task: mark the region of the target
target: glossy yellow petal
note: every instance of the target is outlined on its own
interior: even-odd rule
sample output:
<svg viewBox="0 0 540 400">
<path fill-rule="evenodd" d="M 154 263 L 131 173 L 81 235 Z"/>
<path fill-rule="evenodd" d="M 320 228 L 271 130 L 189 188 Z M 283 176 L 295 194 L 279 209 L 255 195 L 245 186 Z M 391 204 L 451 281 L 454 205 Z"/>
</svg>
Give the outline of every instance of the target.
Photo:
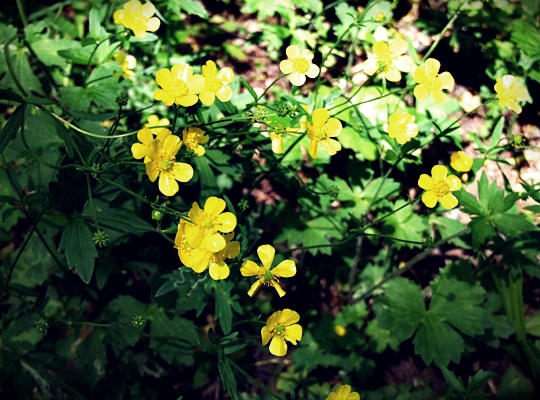
<svg viewBox="0 0 540 400">
<path fill-rule="evenodd" d="M 441 63 L 437 60 L 432 58 L 428 58 L 425 62 L 425 71 L 428 77 L 429 76 L 433 76 L 437 75 L 440 69 Z"/>
<path fill-rule="evenodd" d="M 213 253 L 216 253 L 224 249 L 226 245 L 226 242 L 222 235 L 218 233 L 216 233 L 212 235 L 208 235 L 204 237 L 204 242 L 205 248 L 209 251 Z"/>
<path fill-rule="evenodd" d="M 430 92 L 431 96 L 435 102 L 439 105 L 443 104 L 445 103 L 447 98 L 445 94 L 441 91 L 439 90 L 437 91 L 432 91 Z"/>
<path fill-rule="evenodd" d="M 304 49 L 300 54 L 299 58 L 300 57 L 303 58 L 310 62 L 313 60 L 314 56 L 314 55 L 310 50 L 306 49 Z"/>
<path fill-rule="evenodd" d="M 159 174 L 160 171 L 158 166 L 155 162 L 151 161 L 146 164 L 146 172 L 148 176 L 150 181 L 153 182 L 158 178 Z"/>
<path fill-rule="evenodd" d="M 300 317 L 298 313 L 296 311 L 289 309 L 283 309 L 285 310 L 281 310 L 281 314 L 279 318 L 279 323 L 280 323 L 286 326 L 294 324 L 299 321 Z"/>
<path fill-rule="evenodd" d="M 279 134 L 277 135 L 275 135 L 272 139 L 272 149 L 273 153 L 278 154 L 282 154 L 283 152 L 283 135 Z"/>
<path fill-rule="evenodd" d="M 171 93 L 161 89 L 156 89 L 154 92 L 154 99 L 158 101 L 163 101 L 167 106 L 171 106 L 175 101 L 175 96 Z"/>
<path fill-rule="evenodd" d="M 392 66 L 389 66 L 384 76 L 386 80 L 393 82 L 399 82 L 401 79 L 401 74 L 396 67 Z"/>
<path fill-rule="evenodd" d="M 275 276 L 280 277 L 284 277 L 288 278 L 294 276 L 296 273 L 296 265 L 294 261 L 292 260 L 284 260 L 278 264 L 273 270 L 272 268 L 272 274 Z"/>
<path fill-rule="evenodd" d="M 215 217 L 217 216 L 224 211 L 226 207 L 226 203 L 224 200 L 214 196 L 210 196 L 206 201 L 204 205 L 204 213 L 210 216 Z"/>
<path fill-rule="evenodd" d="M 186 264 L 196 272 L 200 273 L 204 272 L 208 268 L 210 261 L 210 254 L 207 250 L 194 249 L 191 253 L 188 258 L 188 264 Z"/>
<path fill-rule="evenodd" d="M 293 71 L 289 76 L 289 79 L 292 85 L 297 86 L 301 86 L 305 83 L 306 79 L 306 75 L 297 71 Z"/>
<path fill-rule="evenodd" d="M 291 59 L 296 58 L 300 56 L 300 52 L 298 46 L 294 45 L 291 45 L 286 48 L 286 54 L 289 59 Z"/>
<path fill-rule="evenodd" d="M 212 91 L 208 90 L 204 90 L 199 94 L 199 98 L 204 105 L 208 106 L 212 105 L 215 101 L 216 96 L 215 95 Z"/>
<path fill-rule="evenodd" d="M 216 218 L 215 224 L 220 232 L 227 233 L 232 232 L 236 227 L 237 223 L 237 219 L 235 215 L 230 212 L 226 212 L 221 214 Z"/>
<path fill-rule="evenodd" d="M 230 100 L 232 96 L 232 90 L 230 87 L 223 85 L 216 93 L 217 98 L 222 102 L 226 102 Z"/>
<path fill-rule="evenodd" d="M 296 342 L 301 340 L 303 331 L 301 325 L 297 324 L 296 324 L 291 325 L 286 327 L 285 339 L 289 341 L 295 345 L 298 343 Z"/>
<path fill-rule="evenodd" d="M 275 281 L 271 281 L 271 285 L 274 287 L 278 294 L 280 298 L 284 296 L 286 293 L 282 288 L 279 283 Z"/>
<path fill-rule="evenodd" d="M 395 57 L 399 56 L 405 53 L 408 49 L 408 44 L 406 40 L 400 37 L 396 37 L 395 39 L 389 42 L 389 50 L 392 54 Z"/>
<path fill-rule="evenodd" d="M 123 24 L 124 18 L 124 10 L 122 9 L 114 12 L 113 17 L 114 23 L 117 24 Z"/>
<path fill-rule="evenodd" d="M 261 330 L 262 345 L 265 346 L 267 345 L 270 340 L 273 336 L 273 334 L 271 334 L 269 329 L 267 326 L 263 326 Z"/>
<path fill-rule="evenodd" d="M 423 101 L 427 100 L 428 96 L 429 96 L 429 92 L 424 84 L 420 84 L 414 87 L 414 95 L 419 101 Z"/>
<path fill-rule="evenodd" d="M 327 140 L 319 142 L 319 143 L 326 153 L 331 156 L 336 154 L 336 152 L 341 150 L 341 145 L 337 140 L 331 139 L 327 139 Z"/>
<path fill-rule="evenodd" d="M 437 203 L 438 196 L 435 192 L 430 190 L 431 191 L 426 191 L 422 196 L 422 202 L 429 208 L 434 208 Z"/>
<path fill-rule="evenodd" d="M 262 263 L 264 269 L 270 269 L 274 259 L 275 254 L 275 250 L 273 246 L 269 245 L 262 245 L 257 248 L 257 252 L 260 259 Z"/>
<path fill-rule="evenodd" d="M 448 168 L 442 165 L 434 165 L 436 166 L 432 167 L 431 173 L 432 177 L 435 182 L 441 181 L 445 179 L 448 173 Z"/>
<path fill-rule="evenodd" d="M 174 179 L 173 175 L 169 173 L 165 173 L 161 172 L 159 176 L 158 186 L 161 193 L 167 196 L 173 196 L 178 192 L 179 188 L 177 181 Z"/>
<path fill-rule="evenodd" d="M 397 69 L 403 72 L 408 72 L 412 71 L 415 66 L 414 62 L 411 56 L 406 55 L 398 57 L 394 64 Z"/>
<path fill-rule="evenodd" d="M 193 176 L 194 172 L 194 171 L 191 165 L 185 163 L 175 162 L 173 165 L 171 172 L 176 180 L 182 182 L 187 182 L 191 180 Z"/>
<path fill-rule="evenodd" d="M 237 257 L 239 254 L 241 249 L 240 242 L 236 241 L 231 241 L 226 245 L 224 257 L 230 259 Z"/>
<path fill-rule="evenodd" d="M 140 1 L 138 0 L 131 0 L 124 4 L 124 9 L 132 14 L 139 14 L 141 13 L 142 5 Z"/>
<path fill-rule="evenodd" d="M 240 268 L 240 272 L 242 276 L 246 277 L 259 275 L 259 273 L 264 273 L 264 269 L 252 261 L 250 260 L 245 260 Z"/>
<path fill-rule="evenodd" d="M 434 182 L 432 178 L 428 175 L 426 174 L 422 174 L 419 179 L 418 184 L 419 187 L 426 190 L 432 190 L 434 187 Z"/>
<path fill-rule="evenodd" d="M 284 60 L 280 62 L 279 67 L 282 73 L 284 74 L 288 74 L 292 73 L 294 69 L 293 67 L 293 63 L 289 60 Z"/>
<path fill-rule="evenodd" d="M 377 41 L 372 47 L 372 52 L 379 58 L 384 58 L 388 52 L 389 48 L 388 43 L 385 41 Z"/>
<path fill-rule="evenodd" d="M 174 157 L 177 154 L 181 147 L 182 143 L 179 137 L 174 135 L 173 135 L 166 137 L 162 145 L 162 153 L 165 158 L 170 159 Z"/>
<path fill-rule="evenodd" d="M 225 68 L 221 69 L 217 75 L 217 78 L 221 80 L 223 83 L 227 85 L 233 82 L 234 80 L 235 75 L 233 70 L 229 67 L 223 67 Z"/>
<path fill-rule="evenodd" d="M 329 117 L 329 113 L 327 109 L 323 108 L 318 108 L 316 109 L 315 109 L 312 115 L 312 119 L 313 125 L 315 128 L 320 127 L 322 127 L 328 119 Z"/>
<path fill-rule="evenodd" d="M 456 191 L 461 189 L 462 187 L 462 182 L 458 177 L 453 175 L 449 175 L 446 179 L 445 182 L 448 184 L 450 192 L 451 191 Z"/>
<path fill-rule="evenodd" d="M 418 66 L 413 73 L 413 77 L 416 82 L 420 84 L 422 84 L 426 83 L 427 79 L 428 79 L 426 73 L 424 66 Z"/>
<path fill-rule="evenodd" d="M 458 205 L 458 201 L 456 197 L 449 193 L 439 198 L 440 203 L 444 208 L 448 210 L 452 209 Z"/>
<path fill-rule="evenodd" d="M 444 72 L 439 75 L 440 82 L 441 84 L 441 88 L 449 90 L 453 88 L 455 84 L 454 78 L 452 76 L 449 72 Z"/>
<path fill-rule="evenodd" d="M 309 153 L 313 159 L 317 159 L 318 157 L 318 140 L 312 139 L 314 140 L 311 140 L 308 150 Z"/>
<path fill-rule="evenodd" d="M 261 284 L 261 280 L 258 280 L 254 282 L 248 291 L 247 294 L 251 297 L 254 295 L 260 286 Z"/>
<path fill-rule="evenodd" d="M 340 134 L 342 129 L 342 125 L 340 121 L 336 118 L 330 118 L 324 125 L 324 127 L 328 133 L 330 137 L 336 137 Z"/>
<path fill-rule="evenodd" d="M 175 103 L 184 107 L 188 107 L 192 106 L 196 104 L 199 98 L 197 95 L 193 94 L 189 94 L 182 97 L 175 97 Z"/>
<path fill-rule="evenodd" d="M 150 18 L 155 14 L 156 10 L 155 6 L 151 3 L 149 2 L 142 5 L 140 12 L 144 17 L 149 18 Z"/>
<path fill-rule="evenodd" d="M 227 264 L 222 261 L 219 263 L 211 263 L 209 269 L 209 273 L 212 279 L 217 280 L 221 280 L 225 279 L 229 276 L 230 272 L 230 270 Z"/>
<path fill-rule="evenodd" d="M 135 159 L 139 159 L 143 158 L 147 155 L 148 149 L 146 145 L 139 143 L 134 143 L 131 148 L 132 154 Z"/>
<path fill-rule="evenodd" d="M 466 154 L 463 151 L 459 151 L 452 154 L 450 159 L 451 159 L 450 165 L 457 171 L 462 172 L 467 172 L 471 170 L 474 161 L 472 157 Z"/>
<path fill-rule="evenodd" d="M 277 325 L 280 321 L 282 312 L 283 311 L 279 310 L 275 312 L 268 318 L 266 325 L 267 326 L 268 326 L 270 330 L 273 330 Z"/>
<path fill-rule="evenodd" d="M 156 81 L 160 87 L 166 90 L 172 85 L 173 81 L 173 77 L 170 70 L 166 68 L 163 68 L 158 71 L 156 75 Z"/>
<path fill-rule="evenodd" d="M 205 87 L 205 81 L 203 76 L 199 75 L 192 75 L 187 81 L 187 82 L 189 89 L 189 94 L 199 94 Z"/>
<path fill-rule="evenodd" d="M 306 75 L 310 78 L 316 78 L 319 74 L 320 69 L 319 68 L 317 65 L 313 64 L 312 63 L 309 67 L 308 72 L 307 70 Z"/>
<path fill-rule="evenodd" d="M 269 349 L 270 353 L 276 356 L 285 356 L 287 352 L 287 346 L 283 337 L 275 335 L 272 339 L 270 343 Z"/>
<path fill-rule="evenodd" d="M 363 65 L 364 72 L 370 76 L 374 74 L 378 71 L 379 67 L 378 61 L 374 58 L 370 58 L 364 62 Z"/>
<path fill-rule="evenodd" d="M 216 65 L 214 61 L 208 60 L 205 65 L 202 66 L 202 70 L 203 76 L 207 77 L 214 77 L 217 73 L 217 69 Z"/>
</svg>

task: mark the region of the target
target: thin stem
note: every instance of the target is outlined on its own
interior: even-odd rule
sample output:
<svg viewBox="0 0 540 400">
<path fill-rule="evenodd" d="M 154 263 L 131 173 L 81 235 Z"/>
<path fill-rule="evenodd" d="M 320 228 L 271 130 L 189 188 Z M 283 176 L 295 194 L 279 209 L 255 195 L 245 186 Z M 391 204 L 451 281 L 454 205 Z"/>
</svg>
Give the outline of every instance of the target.
<svg viewBox="0 0 540 400">
<path fill-rule="evenodd" d="M 277 395 L 273 392 L 267 387 L 252 377 L 243 369 L 234 362 L 232 361 L 227 357 L 225 357 L 225 360 L 239 372 L 250 381 L 268 394 L 276 399 L 281 400 L 283 400 L 283 398 Z"/>
<path fill-rule="evenodd" d="M 417 202 L 419 201 L 420 197 L 416 198 L 417 199 L 407 201 L 406 203 L 394 210 L 378 218 L 372 222 L 367 224 L 364 228 L 365 229 L 369 228 L 369 227 L 374 225 L 404 208 L 408 206 L 412 206 Z"/>
<path fill-rule="evenodd" d="M 356 299 L 354 299 L 354 303 L 364 300 L 366 298 L 374 291 L 396 277 L 401 276 L 419 262 L 428 256 L 435 248 L 439 247 L 453 239 L 462 236 L 466 234 L 471 230 L 468 227 L 454 234 L 448 236 L 440 240 L 435 244 L 433 248 L 429 248 L 420 253 L 407 262 L 404 267 L 397 270 L 383 279 L 378 283 L 373 286 Z"/>
<path fill-rule="evenodd" d="M 15 73 L 9 49 L 10 44 L 18 38 L 23 36 L 19 34 L 16 34 L 7 41 L 4 46 L 4 53 L 6 61 L 7 66 L 10 74 L 15 84 L 23 96 L 23 97 L 27 97 L 28 95 L 23 86 L 22 86 Z"/>
<path fill-rule="evenodd" d="M 96 52 L 100 45 L 104 43 L 117 35 L 126 33 L 129 29 L 124 29 L 124 30 L 111 35 L 103 39 L 103 40 L 96 44 L 88 60 L 86 68 L 86 74 L 84 79 L 85 81 L 85 87 L 87 87 L 89 83 L 87 81 L 88 78 L 90 65 L 93 58 Z"/>
<path fill-rule="evenodd" d="M 174 104 L 174 116 L 171 131 L 174 134 L 176 126 L 178 115 L 178 110 L 179 108 L 177 104 Z"/>
<path fill-rule="evenodd" d="M 455 21 L 460 13 L 463 7 L 468 1 L 469 0 L 465 0 L 460 6 L 456 12 L 445 26 L 427 52 L 424 56 L 424 59 L 427 59 L 429 56 L 435 49 L 438 45 L 444 34 Z"/>
<path fill-rule="evenodd" d="M 135 131 L 117 135 L 101 135 L 90 132 L 87 131 L 80 128 L 59 116 L 53 113 L 51 113 L 52 116 L 66 125 L 75 130 L 85 135 L 97 138 L 104 139 L 111 139 L 127 137 L 135 135 L 139 132 Z"/>
<path fill-rule="evenodd" d="M 257 99 L 255 102 L 255 105 L 259 104 L 258 103 L 264 96 L 273 85 L 281 79 L 287 75 L 285 74 L 283 74 L 279 76 L 264 90 L 264 91 Z"/>
</svg>

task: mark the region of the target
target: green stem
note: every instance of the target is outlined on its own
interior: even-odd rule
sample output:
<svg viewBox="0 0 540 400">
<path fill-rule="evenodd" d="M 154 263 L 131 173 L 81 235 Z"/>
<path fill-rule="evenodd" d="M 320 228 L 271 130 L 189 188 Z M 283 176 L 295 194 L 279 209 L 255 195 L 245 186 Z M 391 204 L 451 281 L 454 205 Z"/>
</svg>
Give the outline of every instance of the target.
<svg viewBox="0 0 540 400">
<path fill-rule="evenodd" d="M 23 86 L 22 86 L 15 73 L 9 49 L 10 44 L 18 38 L 23 36 L 19 34 L 16 34 L 7 41 L 4 46 L 4 53 L 6 61 L 7 66 L 10 74 L 15 84 L 23 96 L 23 97 L 27 97 L 28 95 Z"/>
<path fill-rule="evenodd" d="M 264 90 L 264 91 L 257 99 L 255 102 L 255 105 L 259 104 L 258 103 L 265 95 L 272 86 L 281 79 L 287 75 L 285 74 L 283 74 L 279 76 Z"/>
<path fill-rule="evenodd" d="M 433 248 L 429 248 L 420 253 L 407 262 L 404 267 L 397 270 L 392 273 L 373 286 L 356 299 L 355 298 L 354 303 L 364 300 L 366 298 L 374 291 L 396 277 L 401 276 L 419 262 L 428 256 L 433 250 L 435 248 L 439 247 L 453 239 L 462 236 L 466 234 L 471 230 L 468 227 L 454 234 L 448 236 L 436 242 Z"/>
<path fill-rule="evenodd" d="M 395 213 L 408 206 L 412 206 L 417 202 L 419 201 L 420 197 L 417 198 L 413 200 L 408 201 L 401 206 L 394 210 L 386 214 L 367 224 L 364 228 L 365 229 L 366 229 L 376 224 Z M 414 243 L 416 242 L 412 242 L 410 243 Z"/>
<path fill-rule="evenodd" d="M 179 108 L 177 104 L 174 104 L 174 116 L 171 131 L 174 134 L 176 127 L 177 120 L 178 116 L 178 110 Z"/>
<path fill-rule="evenodd" d="M 239 372 L 250 381 L 258 387 L 274 398 L 279 400 L 283 400 L 283 398 L 277 395 L 273 392 L 267 387 L 252 377 L 243 369 L 234 362 L 232 361 L 227 357 L 225 357 L 225 360 Z"/>
<path fill-rule="evenodd" d="M 135 135 L 138 133 L 138 130 L 122 134 L 108 136 L 110 135 L 101 135 L 90 132 L 82 129 L 73 124 L 59 116 L 53 113 L 51 113 L 52 116 L 66 125 L 75 130 L 85 135 L 97 138 L 104 139 L 111 139 L 127 137 Z"/>
<path fill-rule="evenodd" d="M 89 83 L 87 81 L 89 73 L 89 70 L 91 62 L 96 52 L 100 45 L 104 43 L 117 35 L 126 33 L 129 29 L 125 29 L 125 30 L 118 32 L 107 37 L 98 43 L 97 43 L 92 52 L 87 63 L 86 70 L 86 74 L 84 79 L 85 83 L 85 87 L 87 87 Z"/>
<path fill-rule="evenodd" d="M 391 91 L 378 97 L 360 102 L 358 103 L 352 104 L 344 108 L 337 111 L 337 113 L 340 113 L 354 107 L 384 98 L 385 97 L 412 89 L 415 86 L 411 86 Z M 342 106 L 344 104 L 340 104 L 327 109 L 329 111 L 333 110 Z"/>
<path fill-rule="evenodd" d="M 444 34 L 455 21 L 460 13 L 463 7 L 468 1 L 469 0 L 465 0 L 460 6 L 456 12 L 442 30 L 437 37 L 437 38 L 431 46 L 430 48 L 424 56 L 424 59 L 427 59 L 429 56 L 435 49 L 438 45 Z"/>
</svg>

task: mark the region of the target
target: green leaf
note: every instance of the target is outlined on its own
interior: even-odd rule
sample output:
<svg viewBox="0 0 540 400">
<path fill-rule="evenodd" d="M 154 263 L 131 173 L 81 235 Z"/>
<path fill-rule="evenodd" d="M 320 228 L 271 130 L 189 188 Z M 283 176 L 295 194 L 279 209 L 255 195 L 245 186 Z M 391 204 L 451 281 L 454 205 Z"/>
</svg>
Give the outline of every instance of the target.
<svg viewBox="0 0 540 400">
<path fill-rule="evenodd" d="M 472 241 L 473 248 L 476 252 L 480 247 L 481 245 L 485 243 L 486 240 L 497 237 L 496 232 L 490 220 L 487 217 L 481 216 L 479 217 L 473 217 L 469 225 L 471 229 Z"/>
<path fill-rule="evenodd" d="M 176 12 L 179 13 L 180 9 L 181 9 L 188 13 L 192 15 L 196 15 L 204 19 L 208 19 L 209 15 L 203 4 L 195 0 L 168 0 L 167 4 L 167 8 Z"/>
<path fill-rule="evenodd" d="M 498 145 L 504 125 L 504 121 L 505 121 L 504 117 L 500 117 L 499 121 L 498 121 L 493 130 L 493 131 L 488 148 L 489 150 L 493 149 Z"/>
<path fill-rule="evenodd" d="M 20 103 L 24 102 L 23 98 L 19 95 L 11 90 L 0 89 L 0 100 L 5 100 L 12 101 Z"/>
<path fill-rule="evenodd" d="M 512 236 L 520 234 L 521 232 L 538 230 L 538 227 L 528 221 L 525 215 L 517 214 L 500 214 L 491 218 L 496 227 L 500 230 L 507 236 Z"/>
<path fill-rule="evenodd" d="M 91 8 L 89 15 L 89 35 L 86 37 L 94 39 L 97 43 L 101 41 L 107 37 L 107 32 L 101 25 L 100 19 L 101 20 L 99 12 L 95 8 Z"/>
<path fill-rule="evenodd" d="M 490 328 L 492 325 L 489 312 L 480 307 L 485 298 L 485 292 L 480 285 L 472 286 L 467 283 L 452 279 L 443 278 L 437 283 L 429 308 L 429 312 L 438 316 L 440 320 L 448 323 L 462 332 L 470 336 L 479 335 L 483 334 L 485 329 Z"/>
<path fill-rule="evenodd" d="M 53 39 L 45 38 L 31 44 L 32 49 L 40 61 L 47 66 L 58 66 L 64 69 L 67 65 L 65 58 L 59 55 L 58 52 L 81 47 L 79 43 L 71 40 L 63 39 Z"/>
<path fill-rule="evenodd" d="M 404 278 L 399 277 L 392 280 L 385 285 L 385 294 L 375 299 L 375 304 L 377 304 L 376 312 L 379 320 L 379 327 L 390 331 L 392 335 L 400 342 L 404 341 L 413 335 L 425 314 L 425 305 L 421 293 L 420 287 L 409 280 Z"/>
<path fill-rule="evenodd" d="M 140 315 L 146 319 L 148 311 L 148 305 L 141 302 L 130 296 L 124 295 L 120 295 L 110 302 L 104 311 L 104 315 L 113 323 L 119 323 L 111 326 L 106 329 L 107 335 L 104 340 L 104 343 L 111 346 L 118 357 L 125 348 L 133 346 L 139 341 L 141 334 L 143 328 L 136 328 L 130 323 L 134 315 Z"/>
<path fill-rule="evenodd" d="M 26 108 L 26 104 L 23 103 L 17 107 L 8 120 L 6 124 L 0 133 L 0 153 L 2 153 L 11 140 L 12 140 L 23 122 Z"/>
<path fill-rule="evenodd" d="M 378 325 L 378 321 L 379 320 L 375 319 L 369 322 L 365 330 L 365 334 L 369 336 L 375 346 L 375 352 L 379 354 L 383 352 L 389 346 L 392 350 L 397 351 L 399 346 L 398 340 L 394 338 L 389 330 L 381 329 Z"/>
<path fill-rule="evenodd" d="M 230 296 L 229 291 L 230 293 L 231 286 L 224 284 L 226 282 L 218 281 L 214 287 L 215 300 L 216 318 L 219 321 L 224 334 L 230 334 L 232 327 L 232 313 L 231 306 L 229 300 Z"/>
<path fill-rule="evenodd" d="M 497 400 L 533 400 L 534 397 L 527 377 L 511 364 L 502 379 L 497 391 Z"/>
<path fill-rule="evenodd" d="M 526 333 L 538 337 L 540 337 L 540 311 L 536 311 L 530 318 L 526 320 L 525 325 Z"/>
<path fill-rule="evenodd" d="M 211 167 L 207 158 L 203 157 L 195 157 L 193 161 L 195 165 L 195 169 L 198 173 L 200 177 L 201 185 L 201 191 L 200 198 L 205 199 L 211 196 L 218 195 L 220 191 L 217 183 L 215 175 Z"/>
<path fill-rule="evenodd" d="M 67 262 L 70 269 L 75 268 L 80 277 L 85 283 L 89 283 L 94 269 L 94 260 L 98 255 L 92 239 L 92 235 L 89 228 L 85 225 L 82 219 L 75 218 L 70 220 L 62 235 L 59 247 L 59 251 L 64 251 L 66 256 Z"/>
<path fill-rule="evenodd" d="M 372 161 L 376 160 L 378 156 L 378 152 L 377 147 L 373 142 L 360 136 L 359 132 L 354 129 L 350 127 L 344 127 L 339 137 L 339 140 L 343 147 L 352 149 L 357 153 L 361 154 L 362 158 L 367 160 Z"/>
<path fill-rule="evenodd" d="M 240 77 L 240 82 L 247 90 L 254 100 L 258 100 L 258 96 L 250 84 L 242 77 Z"/>
<path fill-rule="evenodd" d="M 421 325 L 418 327 L 418 331 L 413 341 L 415 348 L 415 353 L 421 356 L 423 360 L 427 365 L 433 362 L 437 365 L 442 366 L 447 366 L 452 361 L 459 364 L 460 356 L 465 351 L 463 338 L 453 329 L 448 325 L 439 319 L 437 315 L 432 314 L 428 312 L 425 315 Z"/>
<path fill-rule="evenodd" d="M 526 17 L 525 19 L 515 20 L 510 27 L 511 31 L 511 40 L 515 42 L 518 48 L 524 52 L 529 56 L 535 58 L 540 58 L 540 32 L 534 28 L 536 24 L 534 20 Z"/>
<path fill-rule="evenodd" d="M 234 361 L 231 361 L 227 358 L 220 357 L 218 360 L 218 368 L 223 386 L 228 395 L 234 400 L 238 399 L 237 383 L 229 363 L 231 363 Z"/>
<path fill-rule="evenodd" d="M 409 206 L 403 208 L 383 220 L 383 228 L 382 232 L 387 235 L 398 239 L 413 241 L 422 242 L 424 232 L 426 232 L 427 226 L 426 221 L 423 219 L 415 212 L 413 207 L 409 205 Z M 410 248 L 422 246 L 419 244 L 409 243 L 397 241 L 395 243 L 396 247 L 401 248 L 405 246 Z M 400 199 L 393 205 L 393 210 L 400 209 L 407 201 Z"/>
</svg>

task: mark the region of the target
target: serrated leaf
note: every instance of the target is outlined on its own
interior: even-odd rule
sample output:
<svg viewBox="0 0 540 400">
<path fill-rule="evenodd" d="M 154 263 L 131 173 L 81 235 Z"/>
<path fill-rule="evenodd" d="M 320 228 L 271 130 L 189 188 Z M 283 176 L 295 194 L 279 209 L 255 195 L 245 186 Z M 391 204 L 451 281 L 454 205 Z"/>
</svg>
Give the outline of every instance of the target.
<svg viewBox="0 0 540 400">
<path fill-rule="evenodd" d="M 427 365 L 433 362 L 437 365 L 446 366 L 452 361 L 458 364 L 461 356 L 464 351 L 464 340 L 457 332 L 448 325 L 442 321 L 435 315 L 428 312 L 419 327 L 413 342 L 416 354 L 421 356 L 423 360 Z"/>
<path fill-rule="evenodd" d="M 489 312 L 479 306 L 484 301 L 485 293 L 480 285 L 472 286 L 467 283 L 452 279 L 445 279 L 439 281 L 433 295 L 429 308 L 429 313 L 433 313 L 437 315 L 441 321 L 447 322 L 455 328 L 470 336 L 479 335 L 483 334 L 484 330 L 492 326 Z"/>
<path fill-rule="evenodd" d="M 75 268 L 80 277 L 85 283 L 89 283 L 93 273 L 94 267 L 94 260 L 98 255 L 92 239 L 92 235 L 89 228 L 85 225 L 82 219 L 74 218 L 69 221 L 62 235 L 59 247 L 59 251 L 64 251 L 66 256 L 67 262 L 70 269 Z"/>
<path fill-rule="evenodd" d="M 65 58 L 59 55 L 58 52 L 81 47 L 79 43 L 71 40 L 63 39 L 52 39 L 46 38 L 33 43 L 32 43 L 31 47 L 40 61 L 47 66 L 57 66 L 63 68 L 67 66 Z"/>
<path fill-rule="evenodd" d="M 209 15 L 203 4 L 195 0 L 168 0 L 168 8 L 172 10 L 177 10 L 177 13 L 181 9 L 188 13 L 192 15 L 196 15 L 204 19 L 208 19 Z"/>
<path fill-rule="evenodd" d="M 0 153 L 2 153 L 11 140 L 12 140 L 23 122 L 26 108 L 26 104 L 22 104 L 17 107 L 8 120 L 6 124 L 0 133 Z"/>
<path fill-rule="evenodd" d="M 491 218 L 496 227 L 507 236 L 512 236 L 517 235 L 523 232 L 529 231 L 533 231 L 538 230 L 538 227 L 528 221 L 525 215 L 517 214 L 500 214 Z"/>
<path fill-rule="evenodd" d="M 101 41 L 107 37 L 107 33 L 105 29 L 101 25 L 100 19 L 101 19 L 99 12 L 95 8 L 91 8 L 89 15 L 89 33 L 88 37 L 93 39 L 97 42 Z"/>
<path fill-rule="evenodd" d="M 415 332 L 425 313 L 425 305 L 421 293 L 420 287 L 409 280 L 404 278 L 398 277 L 389 282 L 385 286 L 385 294 L 375 299 L 375 304 L 379 304 L 376 310 L 379 321 L 379 327 L 390 331 L 392 336 L 401 342 L 411 337 Z"/>
<path fill-rule="evenodd" d="M 486 240 L 496 237 L 496 232 L 491 222 L 488 218 L 483 216 L 473 217 L 469 225 L 471 229 L 472 241 L 473 248 L 475 251 L 479 249 L 481 245 L 485 243 Z"/>
<path fill-rule="evenodd" d="M 427 226 L 426 222 L 420 216 L 413 212 L 414 208 L 412 206 L 408 206 L 401 209 L 383 220 L 383 233 L 394 238 L 398 239 L 421 242 L 423 238 L 423 234 L 426 230 Z M 411 248 L 422 246 L 419 244 L 409 243 L 397 241 L 395 243 L 398 248 L 405 246 Z M 403 206 L 407 202 L 401 198 L 394 205 L 393 209 L 396 210 Z"/>
</svg>

